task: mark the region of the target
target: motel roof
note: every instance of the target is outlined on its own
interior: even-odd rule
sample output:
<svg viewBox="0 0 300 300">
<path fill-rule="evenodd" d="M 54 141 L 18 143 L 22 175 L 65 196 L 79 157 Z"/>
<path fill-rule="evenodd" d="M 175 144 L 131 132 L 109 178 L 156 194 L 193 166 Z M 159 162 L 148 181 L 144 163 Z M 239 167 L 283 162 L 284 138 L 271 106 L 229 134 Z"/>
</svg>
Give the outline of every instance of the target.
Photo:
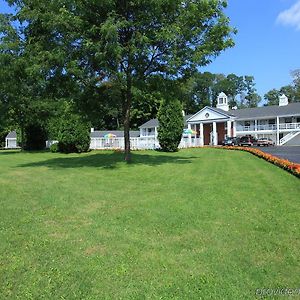
<svg viewBox="0 0 300 300">
<path fill-rule="evenodd" d="M 267 106 L 251 108 L 247 108 L 234 110 L 230 110 L 228 113 L 233 115 L 238 119 L 242 120 L 244 119 L 267 118 L 265 119 L 278 117 L 291 116 L 300 115 L 300 102 L 294 102 L 284 106 L 272 105 L 274 106 Z"/>
<path fill-rule="evenodd" d="M 300 115 L 300 102 L 294 102 L 284 106 L 272 105 L 274 106 L 267 106 L 251 108 L 246 108 L 234 110 L 225 111 L 219 108 L 212 107 L 208 107 L 210 109 L 228 116 L 229 117 L 234 117 L 238 120 L 246 120 L 263 119 L 267 119 L 279 117 L 284 117 Z M 157 117 L 156 119 L 152 119 L 145 123 L 140 126 L 140 128 L 149 128 L 158 127 L 159 123 Z M 188 115 L 184 117 L 185 124 L 187 123 L 186 121 L 194 115 Z"/>
<path fill-rule="evenodd" d="M 149 128 L 158 127 L 159 123 L 157 118 L 153 119 L 152 119 L 141 125 L 139 128 Z M 186 126 L 187 123 L 187 119 L 188 119 L 193 115 L 188 115 L 184 116 L 184 122 Z"/>
</svg>

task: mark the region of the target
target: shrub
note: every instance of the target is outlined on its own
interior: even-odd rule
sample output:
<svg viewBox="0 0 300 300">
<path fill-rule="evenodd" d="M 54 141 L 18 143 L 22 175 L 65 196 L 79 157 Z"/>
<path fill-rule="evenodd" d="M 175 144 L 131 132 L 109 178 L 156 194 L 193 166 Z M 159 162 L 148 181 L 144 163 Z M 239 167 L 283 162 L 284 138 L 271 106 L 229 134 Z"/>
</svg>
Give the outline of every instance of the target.
<svg viewBox="0 0 300 300">
<path fill-rule="evenodd" d="M 22 147 L 26 150 L 42 150 L 44 149 L 46 145 L 47 135 L 46 131 L 41 125 L 37 124 L 30 124 L 24 127 L 24 136 L 25 140 L 23 142 L 24 146 Z"/>
<path fill-rule="evenodd" d="M 158 132 L 158 137 L 159 143 L 163 151 L 169 152 L 173 152 L 177 151 L 179 143 L 181 141 L 184 124 L 182 112 L 182 106 L 178 99 L 173 100 L 163 100 L 160 106 L 158 113 L 158 119 L 159 123 Z"/>
<path fill-rule="evenodd" d="M 59 144 L 57 143 L 55 143 L 50 146 L 50 151 L 54 153 L 60 152 L 59 151 Z"/>
<path fill-rule="evenodd" d="M 90 125 L 87 121 L 86 123 L 81 116 L 73 114 L 69 114 L 60 119 L 57 136 L 59 143 L 58 147 L 60 152 L 66 153 L 77 152 L 79 153 L 88 151 L 90 146 Z"/>
</svg>

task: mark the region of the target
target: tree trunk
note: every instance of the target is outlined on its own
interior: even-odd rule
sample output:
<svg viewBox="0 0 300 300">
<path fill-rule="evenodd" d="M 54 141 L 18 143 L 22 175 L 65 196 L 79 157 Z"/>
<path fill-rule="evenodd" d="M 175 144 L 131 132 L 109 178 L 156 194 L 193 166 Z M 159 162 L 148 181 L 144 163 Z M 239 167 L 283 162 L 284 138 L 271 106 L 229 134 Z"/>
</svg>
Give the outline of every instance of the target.
<svg viewBox="0 0 300 300">
<path fill-rule="evenodd" d="M 24 126 L 25 128 L 23 121 L 20 126 L 21 139 L 20 143 L 21 141 L 21 150 L 25 150 L 25 130 Z"/>
<path fill-rule="evenodd" d="M 124 130 L 125 154 L 125 158 L 124 156 L 125 161 L 129 162 L 131 159 L 130 141 L 130 136 L 129 132 L 130 126 L 130 106 L 127 101 L 126 106 L 124 120 Z"/>
<path fill-rule="evenodd" d="M 132 87 L 131 82 L 131 76 L 127 74 L 127 85 L 126 90 L 123 94 L 123 105 L 124 125 L 124 140 L 125 146 L 124 144 L 125 150 L 125 158 L 124 156 L 125 161 L 130 162 L 131 160 L 130 138 L 130 132 L 129 134 L 130 128 L 130 114 L 132 98 L 132 94 L 131 87 Z"/>
</svg>

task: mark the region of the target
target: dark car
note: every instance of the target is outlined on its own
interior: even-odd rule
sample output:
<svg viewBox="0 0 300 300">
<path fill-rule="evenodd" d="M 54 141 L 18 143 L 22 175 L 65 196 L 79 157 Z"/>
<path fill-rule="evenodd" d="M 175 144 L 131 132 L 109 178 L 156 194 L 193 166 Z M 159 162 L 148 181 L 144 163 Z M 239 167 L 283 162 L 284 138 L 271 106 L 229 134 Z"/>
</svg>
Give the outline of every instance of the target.
<svg viewBox="0 0 300 300">
<path fill-rule="evenodd" d="M 275 146 L 275 142 L 272 139 L 268 138 L 261 138 L 257 140 L 257 146 Z"/>
<path fill-rule="evenodd" d="M 244 136 L 240 138 L 239 143 L 240 146 L 250 146 L 257 145 L 257 139 L 253 138 L 255 137 L 249 136 Z"/>
<path fill-rule="evenodd" d="M 233 146 L 238 145 L 238 143 L 237 138 L 229 137 L 227 137 L 227 139 L 226 137 L 222 143 L 223 146 Z"/>
</svg>

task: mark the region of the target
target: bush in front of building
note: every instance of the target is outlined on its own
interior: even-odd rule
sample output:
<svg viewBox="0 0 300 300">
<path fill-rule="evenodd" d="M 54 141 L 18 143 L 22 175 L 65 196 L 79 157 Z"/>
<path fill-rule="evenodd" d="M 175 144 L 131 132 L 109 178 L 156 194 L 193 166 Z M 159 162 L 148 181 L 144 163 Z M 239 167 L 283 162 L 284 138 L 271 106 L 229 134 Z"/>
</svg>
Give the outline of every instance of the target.
<svg viewBox="0 0 300 300">
<path fill-rule="evenodd" d="M 50 150 L 52 153 L 56 153 L 59 152 L 59 144 L 57 143 L 55 143 L 50 146 Z"/>
<path fill-rule="evenodd" d="M 88 152 L 90 145 L 90 123 L 85 121 L 81 116 L 74 114 L 68 114 L 59 120 L 57 128 L 57 139 L 59 142 L 57 146 L 59 152 L 68 153 L 77 152 L 75 153 Z"/>
<path fill-rule="evenodd" d="M 161 149 L 166 152 L 174 152 L 178 150 L 178 147 L 182 137 L 183 127 L 184 129 L 184 123 L 182 111 L 182 106 L 179 100 L 175 99 L 164 99 L 161 103 L 158 113 L 158 119 L 159 123 L 158 132 L 158 138 Z"/>
</svg>

